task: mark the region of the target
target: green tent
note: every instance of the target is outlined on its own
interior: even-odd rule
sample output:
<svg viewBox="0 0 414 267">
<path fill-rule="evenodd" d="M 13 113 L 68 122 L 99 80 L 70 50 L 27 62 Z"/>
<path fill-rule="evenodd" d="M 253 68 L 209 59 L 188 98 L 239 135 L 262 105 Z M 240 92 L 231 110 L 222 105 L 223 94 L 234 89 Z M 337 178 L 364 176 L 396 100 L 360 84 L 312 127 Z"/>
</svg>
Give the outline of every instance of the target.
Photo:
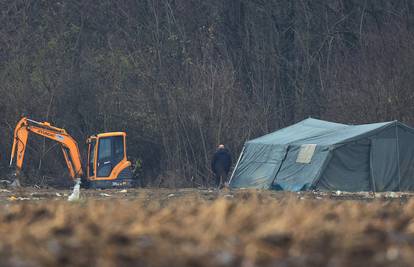
<svg viewBox="0 0 414 267">
<path fill-rule="evenodd" d="M 311 190 L 332 191 L 337 190 L 354 192 L 359 191 L 409 191 L 414 190 L 414 129 L 396 121 L 390 122 L 360 125 L 347 125 L 318 120 L 310 118 L 288 127 L 247 142 L 245 144 L 231 178 L 230 183 L 231 188 L 247 188 L 272 189 L 292 191 Z"/>
</svg>

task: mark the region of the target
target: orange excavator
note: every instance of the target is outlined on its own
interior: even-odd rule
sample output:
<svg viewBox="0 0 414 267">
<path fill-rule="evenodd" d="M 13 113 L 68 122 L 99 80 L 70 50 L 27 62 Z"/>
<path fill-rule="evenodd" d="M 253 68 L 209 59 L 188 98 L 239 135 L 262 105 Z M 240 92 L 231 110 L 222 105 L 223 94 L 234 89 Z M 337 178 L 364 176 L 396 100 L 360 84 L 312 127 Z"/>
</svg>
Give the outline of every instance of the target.
<svg viewBox="0 0 414 267">
<path fill-rule="evenodd" d="M 86 143 L 88 147 L 87 160 L 83 165 L 87 167 L 85 173 L 82 167 L 81 156 L 77 142 L 63 129 L 55 127 L 47 122 L 39 122 L 23 117 L 18 123 L 14 132 L 14 140 L 11 154 L 10 167 L 15 163 L 17 177 L 22 169 L 23 162 L 28 140 L 29 134 L 35 134 L 52 140 L 60 144 L 69 173 L 75 184 L 79 188 L 81 182 L 89 187 L 96 188 L 130 187 L 132 184 L 132 179 L 131 162 L 127 160 L 126 151 L 126 132 L 113 132 L 103 133 L 92 136 L 87 139 Z"/>
</svg>

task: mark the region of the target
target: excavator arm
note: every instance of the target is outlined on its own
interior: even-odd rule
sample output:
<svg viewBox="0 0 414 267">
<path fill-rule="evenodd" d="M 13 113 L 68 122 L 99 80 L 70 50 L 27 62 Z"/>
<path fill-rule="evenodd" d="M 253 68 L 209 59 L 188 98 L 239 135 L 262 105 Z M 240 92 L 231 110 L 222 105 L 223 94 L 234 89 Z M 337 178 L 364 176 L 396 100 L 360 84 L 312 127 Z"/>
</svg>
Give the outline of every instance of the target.
<svg viewBox="0 0 414 267">
<path fill-rule="evenodd" d="M 25 117 L 23 117 L 18 123 L 14 132 L 14 138 L 11 155 L 10 165 L 11 167 L 15 161 L 17 172 L 19 172 L 22 168 L 23 162 L 27 144 L 29 133 L 36 134 L 58 142 L 61 146 L 62 151 L 71 177 L 75 180 L 81 177 L 83 174 L 80 154 L 77 142 L 63 129 L 52 126 L 46 122 L 39 122 L 31 120 Z"/>
</svg>

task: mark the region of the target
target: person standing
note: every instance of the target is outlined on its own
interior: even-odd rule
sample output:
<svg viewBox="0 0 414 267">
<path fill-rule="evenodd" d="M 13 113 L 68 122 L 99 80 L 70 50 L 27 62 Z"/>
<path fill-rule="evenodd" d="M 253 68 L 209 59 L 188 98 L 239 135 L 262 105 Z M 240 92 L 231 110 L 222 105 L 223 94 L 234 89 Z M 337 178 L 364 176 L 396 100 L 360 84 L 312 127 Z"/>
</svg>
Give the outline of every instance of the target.
<svg viewBox="0 0 414 267">
<path fill-rule="evenodd" d="M 212 159 L 211 166 L 212 170 L 215 175 L 215 184 L 218 188 L 222 188 L 227 179 L 227 176 L 230 170 L 231 165 L 232 161 L 231 155 L 228 149 L 222 144 L 220 144 L 217 148 L 216 152 L 214 154 Z"/>
</svg>

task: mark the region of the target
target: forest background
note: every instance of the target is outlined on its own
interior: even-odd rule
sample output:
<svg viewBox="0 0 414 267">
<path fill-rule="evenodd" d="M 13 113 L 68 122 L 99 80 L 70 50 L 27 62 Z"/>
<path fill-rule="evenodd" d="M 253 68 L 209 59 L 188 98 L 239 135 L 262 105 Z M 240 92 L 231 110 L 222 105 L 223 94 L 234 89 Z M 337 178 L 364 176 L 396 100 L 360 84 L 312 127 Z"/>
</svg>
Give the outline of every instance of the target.
<svg viewBox="0 0 414 267">
<path fill-rule="evenodd" d="M 40 121 L 48 121 L 65 129 L 78 140 L 84 154 L 84 141 L 88 135 L 106 131 L 126 131 L 128 135 L 128 154 L 133 161 L 139 158 L 142 162 L 141 177 L 147 186 L 192 186 L 210 182 L 210 159 L 218 143 L 225 143 L 236 159 L 245 141 L 309 117 L 353 124 L 395 120 L 414 125 L 414 1 L 406 0 L 129 0 L 122 1 L 64 0 L 0 0 L 0 172 L 3 178 L 9 171 L 8 164 L 14 126 L 23 114 Z M 25 163 L 25 171 L 35 184 L 64 183 L 68 177 L 63 157 L 55 143 L 32 136 Z"/>
</svg>

